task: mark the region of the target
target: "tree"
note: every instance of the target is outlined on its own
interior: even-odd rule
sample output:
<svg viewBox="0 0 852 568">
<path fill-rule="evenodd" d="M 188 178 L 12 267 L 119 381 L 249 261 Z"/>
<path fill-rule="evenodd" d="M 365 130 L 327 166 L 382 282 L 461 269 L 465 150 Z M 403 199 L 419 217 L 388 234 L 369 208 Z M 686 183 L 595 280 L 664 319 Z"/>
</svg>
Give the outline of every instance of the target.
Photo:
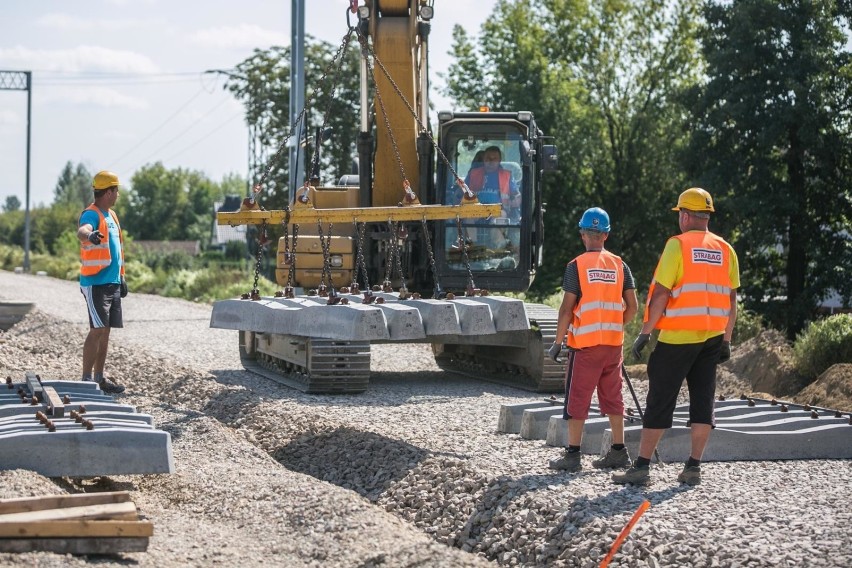
<svg viewBox="0 0 852 568">
<path fill-rule="evenodd" d="M 206 244 L 209 237 L 214 215 L 213 202 L 223 199 L 225 193 L 220 185 L 212 181 L 200 172 L 181 169 L 167 170 L 160 162 L 142 167 L 133 175 L 130 188 L 120 193 L 116 208 L 122 222 L 122 228 L 127 229 L 137 240 L 199 240 Z M 240 177 L 228 176 L 223 184 L 230 188 L 235 184 L 244 185 Z"/>
<path fill-rule="evenodd" d="M 62 171 L 56 185 L 54 192 L 54 204 L 61 205 L 73 205 L 81 210 L 88 206 L 93 201 L 92 186 L 92 175 L 83 164 L 78 164 L 75 169 L 70 161 L 68 161 Z"/>
<path fill-rule="evenodd" d="M 669 209 L 688 182 L 679 163 L 679 151 L 687 142 L 684 125 L 685 110 L 677 95 L 697 81 L 702 68 L 696 41 L 698 0 L 501 0 L 485 23 L 476 50 L 468 48 L 464 34 L 457 34 L 453 53 L 458 59 L 450 69 L 447 94 L 466 105 L 488 92 L 487 102 L 496 110 L 532 110 L 546 133 L 554 136 L 560 157 L 560 172 L 546 183 L 544 193 L 547 204 L 545 264 L 534 286 L 538 292 L 548 292 L 559 285 L 565 262 L 583 249 L 579 239 L 556 240 L 563 235 L 574 235 L 583 209 L 599 205 L 609 212 L 614 226 L 607 247 L 624 256 L 641 285 L 647 286 L 665 237 L 677 231 Z M 466 72 L 482 70 L 483 84 L 466 83 Z"/>
<path fill-rule="evenodd" d="M 3 207 L 3 212 L 10 212 L 17 211 L 21 209 L 21 203 L 19 198 L 15 195 L 8 195 Z"/>
<path fill-rule="evenodd" d="M 794 337 L 812 316 L 817 303 L 833 289 L 839 291 L 848 303 L 852 290 L 848 269 L 852 262 L 852 237 L 848 231 L 852 220 L 852 127 L 851 119 L 852 75 L 847 31 L 852 13 L 849 3 L 830 0 L 741 0 L 707 2 L 705 12 L 704 49 L 709 80 L 690 95 L 695 115 L 688 166 L 716 190 L 717 207 L 723 211 L 722 223 L 731 229 L 741 260 L 744 298 L 748 307 L 759 311 Z"/>
</svg>

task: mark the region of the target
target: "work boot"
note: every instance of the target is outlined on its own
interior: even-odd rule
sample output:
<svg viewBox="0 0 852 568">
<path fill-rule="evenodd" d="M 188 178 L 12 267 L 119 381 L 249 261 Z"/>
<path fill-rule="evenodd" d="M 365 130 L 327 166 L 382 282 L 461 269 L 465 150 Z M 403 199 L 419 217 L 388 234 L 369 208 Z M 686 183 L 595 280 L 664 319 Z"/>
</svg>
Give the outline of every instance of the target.
<svg viewBox="0 0 852 568">
<path fill-rule="evenodd" d="M 551 460 L 548 466 L 552 469 L 565 471 L 571 473 L 582 471 L 581 452 L 576 452 L 570 453 L 566 451 L 563 456 L 563 457 L 557 460 Z"/>
<path fill-rule="evenodd" d="M 598 468 L 622 468 L 630 465 L 631 463 L 627 448 L 625 447 L 619 450 L 610 448 L 607 453 L 603 458 L 596 460 L 592 462 L 593 467 Z"/>
<path fill-rule="evenodd" d="M 678 476 L 678 481 L 692 486 L 700 484 L 701 478 L 700 466 L 689 466 L 687 465 Z"/>
<path fill-rule="evenodd" d="M 617 473 L 612 475 L 613 482 L 620 484 L 649 485 L 650 481 L 650 469 L 648 465 L 642 466 L 633 465 L 623 473 Z"/>
<path fill-rule="evenodd" d="M 124 392 L 125 386 L 118 384 L 113 380 L 105 377 L 98 382 L 100 388 L 104 393 L 111 394 L 116 394 Z"/>
</svg>

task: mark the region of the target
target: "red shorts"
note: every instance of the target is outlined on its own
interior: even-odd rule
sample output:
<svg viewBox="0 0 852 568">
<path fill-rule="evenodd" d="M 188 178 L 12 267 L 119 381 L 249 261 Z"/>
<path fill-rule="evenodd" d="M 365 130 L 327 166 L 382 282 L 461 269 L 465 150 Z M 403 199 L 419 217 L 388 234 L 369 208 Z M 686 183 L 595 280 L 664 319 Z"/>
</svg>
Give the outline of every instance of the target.
<svg viewBox="0 0 852 568">
<path fill-rule="evenodd" d="M 570 352 L 567 364 L 567 371 L 565 385 L 565 402 L 563 419 L 587 420 L 593 394 L 597 388 L 599 409 L 605 414 L 623 415 L 624 411 L 622 392 L 622 346 L 601 345 Z"/>
</svg>

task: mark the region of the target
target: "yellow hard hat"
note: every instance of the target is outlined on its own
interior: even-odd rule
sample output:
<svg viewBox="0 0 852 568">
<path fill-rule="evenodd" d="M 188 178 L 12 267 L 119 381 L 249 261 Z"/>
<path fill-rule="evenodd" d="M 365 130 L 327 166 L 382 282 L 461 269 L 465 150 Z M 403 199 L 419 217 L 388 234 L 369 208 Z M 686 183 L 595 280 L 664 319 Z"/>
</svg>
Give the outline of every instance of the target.
<svg viewBox="0 0 852 568">
<path fill-rule="evenodd" d="M 104 170 L 97 173 L 94 177 L 92 186 L 94 190 L 99 191 L 107 189 L 111 187 L 120 185 L 118 175 L 112 172 Z"/>
<path fill-rule="evenodd" d="M 680 195 L 677 204 L 672 210 L 677 211 L 684 209 L 699 212 L 715 212 L 711 195 L 705 189 L 695 187 L 685 190 Z"/>
</svg>

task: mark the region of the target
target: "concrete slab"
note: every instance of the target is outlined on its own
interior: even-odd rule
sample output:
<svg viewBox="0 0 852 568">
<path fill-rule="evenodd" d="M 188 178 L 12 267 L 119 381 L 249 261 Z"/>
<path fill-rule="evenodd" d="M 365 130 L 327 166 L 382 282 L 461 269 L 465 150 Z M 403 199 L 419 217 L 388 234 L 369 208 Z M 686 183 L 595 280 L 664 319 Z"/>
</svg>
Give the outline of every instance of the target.
<svg viewBox="0 0 852 568">
<path fill-rule="evenodd" d="M 485 303 L 481 303 L 472 299 L 462 298 L 448 301 L 454 304 L 458 312 L 461 331 L 461 335 L 484 335 L 496 333 L 490 306 Z"/>
<path fill-rule="evenodd" d="M 488 305 L 491 311 L 493 321 L 496 331 L 516 331 L 529 329 L 529 320 L 524 303 L 522 300 L 500 296 L 478 296 L 467 299 Z"/>
<path fill-rule="evenodd" d="M 498 419 L 497 430 L 504 433 L 519 433 L 521 428 L 522 415 L 527 410 L 554 407 L 552 403 L 545 401 L 533 401 L 531 402 L 526 402 L 501 405 Z"/>
<path fill-rule="evenodd" d="M 79 411 L 82 405 L 89 412 L 103 410 L 118 412 L 136 413 L 136 409 L 134 406 L 121 404 L 95 401 L 97 402 L 82 402 L 65 405 L 66 413 L 70 413 L 71 410 Z M 46 412 L 46 408 L 43 404 L 34 406 L 27 404 L 5 404 L 0 406 L 0 418 L 4 417 L 20 415 L 30 415 L 34 416 L 36 411 Z"/>
<path fill-rule="evenodd" d="M 28 469 L 49 477 L 79 477 L 163 473 L 174 473 L 174 465 L 170 435 L 166 432 L 151 429 L 123 428 L 99 429 L 88 431 L 81 428 L 71 431 L 41 432 L 24 432 L 12 434 L 0 434 L 0 469 Z"/>
<path fill-rule="evenodd" d="M 555 407 L 536 408 L 525 410 L 522 415 L 521 420 L 521 425 L 519 433 L 521 438 L 536 440 L 544 440 L 547 436 L 548 423 L 552 415 L 561 419 L 563 411 L 561 406 L 553 406 Z"/>
<path fill-rule="evenodd" d="M 593 407 L 590 411 L 590 417 L 585 423 L 581 451 L 588 454 L 598 455 L 601 451 L 604 433 L 609 431 L 609 418 L 600 415 L 598 407 Z M 566 421 L 560 416 L 556 416 L 549 419 L 546 437 L 546 445 L 560 447 L 564 447 L 567 443 L 568 430 Z M 637 417 L 625 417 L 625 426 L 642 424 Z"/>
<path fill-rule="evenodd" d="M 716 428 L 711 435 L 702 458 L 704 462 L 800 459 L 852 459 L 852 433 L 848 421 L 844 423 L 822 423 L 816 426 L 804 428 L 789 427 L 785 429 L 757 427 L 748 430 L 738 429 Z M 666 432 L 658 446 L 660 457 L 665 462 L 685 461 L 690 454 L 690 428 L 677 426 Z M 625 428 L 625 439 L 631 455 L 636 456 L 642 427 Z M 607 430 L 602 443 L 602 448 L 610 445 L 611 431 Z"/>
</svg>

